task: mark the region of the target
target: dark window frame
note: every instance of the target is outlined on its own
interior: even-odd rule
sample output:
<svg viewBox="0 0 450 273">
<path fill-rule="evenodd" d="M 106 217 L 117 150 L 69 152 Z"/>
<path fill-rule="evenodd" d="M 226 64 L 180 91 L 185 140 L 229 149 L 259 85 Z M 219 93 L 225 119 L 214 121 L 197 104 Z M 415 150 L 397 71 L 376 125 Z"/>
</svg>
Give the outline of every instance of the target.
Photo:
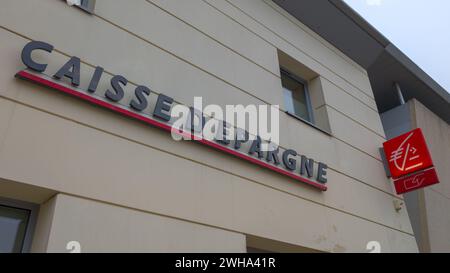
<svg viewBox="0 0 450 273">
<path fill-rule="evenodd" d="M 39 205 L 32 203 L 21 201 L 11 199 L 2 197 L 0 197 L 0 205 L 7 207 L 18 209 L 27 210 L 30 212 L 28 221 L 25 233 L 24 241 L 22 246 L 21 253 L 28 253 L 30 252 L 33 239 L 34 232 L 36 225 L 39 209 Z"/>
</svg>

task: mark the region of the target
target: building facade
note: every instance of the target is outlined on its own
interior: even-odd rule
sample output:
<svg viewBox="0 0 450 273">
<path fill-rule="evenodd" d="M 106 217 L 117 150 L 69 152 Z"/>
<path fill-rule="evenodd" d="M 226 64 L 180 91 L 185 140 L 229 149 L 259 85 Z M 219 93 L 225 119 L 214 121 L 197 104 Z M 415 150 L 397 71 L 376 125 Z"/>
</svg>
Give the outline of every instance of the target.
<svg viewBox="0 0 450 273">
<path fill-rule="evenodd" d="M 379 149 L 387 138 L 387 126 L 380 115 L 381 110 L 369 69 L 309 25 L 310 21 L 300 21 L 293 10 L 271 1 L 209 0 L 174 1 L 162 0 L 98 0 L 80 9 L 60 0 L 4 0 L 0 9 L 0 213 L 3 223 L 2 252 L 219 252 L 370 252 L 374 243 L 383 252 L 447 251 L 450 247 L 442 238 L 448 238 L 437 219 L 449 226 L 450 219 L 440 217 L 443 206 L 448 207 L 448 171 L 445 167 L 450 151 L 441 149 L 439 143 L 449 143 L 449 124 L 415 99 L 409 100 L 411 128 L 420 127 L 425 130 L 441 179 L 441 185 L 411 195 L 412 202 L 396 194 L 392 182 L 386 175 Z M 123 95 L 127 99 L 139 85 L 151 89 L 149 107 L 153 107 L 157 96 L 164 94 L 180 104 L 191 106 L 195 97 L 202 97 L 205 104 L 230 105 L 279 105 L 280 147 L 290 148 L 315 161 L 311 179 L 289 177 L 285 171 L 274 171 L 254 159 L 246 160 L 191 141 L 174 141 L 169 133 L 134 119 L 15 76 L 26 67 L 21 57 L 24 47 L 32 41 L 41 41 L 54 46 L 51 52 L 38 50 L 29 55 L 35 62 L 47 65 L 42 77 L 65 86 L 73 86 L 74 77 L 55 79 L 54 74 L 75 55 L 80 61 L 80 82 L 75 90 L 88 90 L 98 65 L 104 69 L 95 94 L 111 89 L 111 79 L 121 74 L 128 80 Z M 319 161 L 326 165 L 326 183 L 301 183 L 316 179 Z M 426 205 L 413 198 L 427 198 Z M 312 1 L 300 1 L 307 7 Z"/>
<path fill-rule="evenodd" d="M 449 176 L 449 171 L 448 166 L 450 151 L 450 130 L 448 123 L 438 116 L 416 99 L 412 99 L 405 104 L 392 109 L 382 114 L 382 119 L 388 135 L 396 136 L 402 133 L 407 132 L 416 128 L 421 128 L 427 140 L 441 183 L 432 187 L 426 188 L 420 190 L 405 194 L 405 200 L 419 248 L 420 252 L 448 252 L 450 248 L 450 238 L 446 231 L 450 228 L 450 218 L 446 210 L 450 207 L 448 186 Z"/>
</svg>

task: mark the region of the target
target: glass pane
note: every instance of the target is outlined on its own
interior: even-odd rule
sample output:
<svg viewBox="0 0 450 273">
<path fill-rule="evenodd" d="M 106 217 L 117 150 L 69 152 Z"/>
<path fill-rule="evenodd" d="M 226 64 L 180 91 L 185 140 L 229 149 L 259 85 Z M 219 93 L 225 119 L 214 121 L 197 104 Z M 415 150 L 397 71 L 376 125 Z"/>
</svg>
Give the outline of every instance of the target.
<svg viewBox="0 0 450 273">
<path fill-rule="evenodd" d="M 285 104 L 286 110 L 304 119 L 309 121 L 309 116 L 308 112 L 306 96 L 305 92 L 305 85 L 298 81 L 289 77 L 286 73 L 282 73 L 281 75 L 283 90 L 284 88 L 284 94 Z"/>
<path fill-rule="evenodd" d="M 284 102 L 285 100 L 285 107 L 288 112 L 293 113 L 295 112 L 294 107 L 293 99 L 292 96 L 292 92 L 289 90 L 285 88 L 283 88 Z"/>
<path fill-rule="evenodd" d="M 30 212 L 28 210 L 18 209 L 0 205 L 0 253 L 17 253 L 21 252 L 24 240 Z"/>
</svg>

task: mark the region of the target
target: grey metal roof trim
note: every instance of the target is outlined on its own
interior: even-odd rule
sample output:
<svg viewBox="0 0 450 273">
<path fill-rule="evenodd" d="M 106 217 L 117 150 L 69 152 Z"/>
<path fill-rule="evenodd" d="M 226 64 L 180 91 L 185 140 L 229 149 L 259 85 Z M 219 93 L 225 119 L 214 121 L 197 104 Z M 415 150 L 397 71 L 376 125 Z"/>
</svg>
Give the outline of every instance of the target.
<svg viewBox="0 0 450 273">
<path fill-rule="evenodd" d="M 418 66 L 407 56 L 399 49 L 394 45 L 390 44 L 386 49 L 395 59 L 401 63 L 413 73 L 416 77 L 422 81 L 434 91 L 438 94 L 448 103 L 450 103 L 450 93 L 448 92 L 430 76 L 425 72 Z"/>
<path fill-rule="evenodd" d="M 360 27 L 370 35 L 384 47 L 387 47 L 391 42 L 382 34 L 359 14 L 347 4 L 343 1 L 339 0 L 330 0 L 330 4 L 331 3 L 343 13 L 350 18 Z"/>
<path fill-rule="evenodd" d="M 405 99 L 415 98 L 448 123 L 450 123 L 450 94 L 441 86 L 394 45 L 382 34 L 342 0 L 272 0 L 278 5 L 333 45 L 368 71 L 377 105 L 380 113 L 387 111 L 398 105 L 398 98 L 393 86 L 394 82 L 398 82 L 402 87 Z"/>
</svg>

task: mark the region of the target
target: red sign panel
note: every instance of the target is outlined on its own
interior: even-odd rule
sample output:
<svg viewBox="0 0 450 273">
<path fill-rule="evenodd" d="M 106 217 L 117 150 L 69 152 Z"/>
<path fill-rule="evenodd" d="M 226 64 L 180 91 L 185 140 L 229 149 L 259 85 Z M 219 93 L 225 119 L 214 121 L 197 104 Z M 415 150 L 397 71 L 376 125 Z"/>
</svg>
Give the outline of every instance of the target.
<svg viewBox="0 0 450 273">
<path fill-rule="evenodd" d="M 420 171 L 420 172 L 404 178 L 397 180 L 394 182 L 397 194 L 401 194 L 416 190 L 425 187 L 439 183 L 439 180 L 435 169 L 433 168 L 424 171 Z"/>
<path fill-rule="evenodd" d="M 420 128 L 419 128 L 383 143 L 384 149 L 387 159 L 392 177 L 395 179 L 405 176 L 412 173 L 432 167 L 433 163 L 422 132 Z"/>
</svg>

